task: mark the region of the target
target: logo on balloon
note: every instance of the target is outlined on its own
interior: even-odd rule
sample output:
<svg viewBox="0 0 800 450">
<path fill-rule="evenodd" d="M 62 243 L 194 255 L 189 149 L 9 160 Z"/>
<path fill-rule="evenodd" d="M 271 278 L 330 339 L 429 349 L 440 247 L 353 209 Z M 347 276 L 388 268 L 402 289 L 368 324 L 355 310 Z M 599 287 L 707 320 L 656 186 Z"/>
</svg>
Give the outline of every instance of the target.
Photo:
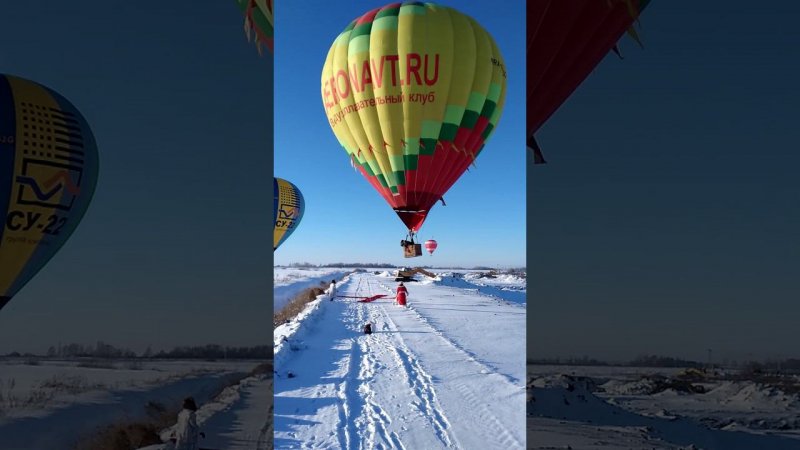
<svg viewBox="0 0 800 450">
<path fill-rule="evenodd" d="M 80 183 L 83 170 L 79 167 L 64 165 L 47 161 L 26 159 L 23 163 L 22 174 L 16 177 L 16 181 L 21 185 L 17 201 L 18 205 L 32 205 L 69 211 L 72 207 L 76 197 L 80 194 Z"/>
<path fill-rule="evenodd" d="M 279 218 L 287 220 L 293 220 L 297 219 L 300 215 L 300 209 L 294 205 L 282 204 L 279 213 Z"/>
</svg>

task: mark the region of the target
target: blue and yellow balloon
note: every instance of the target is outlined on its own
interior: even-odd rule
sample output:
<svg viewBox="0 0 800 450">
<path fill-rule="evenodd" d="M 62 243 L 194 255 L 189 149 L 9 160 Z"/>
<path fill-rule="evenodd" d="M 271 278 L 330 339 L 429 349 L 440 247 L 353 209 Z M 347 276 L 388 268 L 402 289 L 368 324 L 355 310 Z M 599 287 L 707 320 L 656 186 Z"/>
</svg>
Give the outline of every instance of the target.
<svg viewBox="0 0 800 450">
<path fill-rule="evenodd" d="M 37 83 L 17 77 L 0 74 L 0 215 L 4 220 L 0 229 L 0 310 L 46 264 L 63 245 L 76 228 L 87 210 L 95 189 L 98 170 L 98 155 L 94 137 L 85 119 L 71 103 L 58 93 Z"/>
<path fill-rule="evenodd" d="M 304 200 L 302 194 L 296 186 L 286 180 L 278 178 L 274 178 L 274 183 L 273 187 L 274 195 L 273 211 L 274 235 L 274 251 L 292 234 L 301 220 L 304 212 Z"/>
</svg>

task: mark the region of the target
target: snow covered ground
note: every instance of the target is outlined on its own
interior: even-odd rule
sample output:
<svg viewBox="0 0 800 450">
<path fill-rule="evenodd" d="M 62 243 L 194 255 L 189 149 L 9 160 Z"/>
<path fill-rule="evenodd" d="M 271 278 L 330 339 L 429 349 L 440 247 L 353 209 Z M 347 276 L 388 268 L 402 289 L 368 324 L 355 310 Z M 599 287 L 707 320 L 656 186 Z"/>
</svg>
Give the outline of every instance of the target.
<svg viewBox="0 0 800 450">
<path fill-rule="evenodd" d="M 512 302 L 523 304 L 526 302 L 526 279 L 514 274 L 493 274 L 489 272 L 466 271 L 468 272 L 455 271 L 441 274 L 444 282 L 452 286 L 458 286 L 467 289 L 474 289 L 484 294 L 494 296 Z"/>
<path fill-rule="evenodd" d="M 167 405 L 178 405 L 184 397 L 192 395 L 201 403 L 207 402 L 223 386 L 253 369 L 256 363 L 236 361 L 206 362 L 200 361 L 154 361 L 150 362 L 126 361 L 38 361 L 4 360 L 0 364 L 0 449 L 55 449 L 68 448 L 81 438 L 91 434 L 100 426 L 147 417 L 146 405 L 151 402 Z"/>
<path fill-rule="evenodd" d="M 779 450 L 800 449 L 800 396 L 751 380 L 734 381 L 725 376 L 693 377 L 681 376 L 679 369 L 656 369 L 607 367 L 529 366 L 528 423 L 531 439 L 527 448 L 542 449 L 566 448 L 615 450 L 632 448 L 725 450 L 764 449 Z"/>
<path fill-rule="evenodd" d="M 200 440 L 201 448 L 225 450 L 265 450 L 273 448 L 269 445 L 272 441 L 272 415 L 267 406 L 271 403 L 273 392 L 271 375 L 258 375 L 245 378 L 238 384 L 228 387 L 217 397 L 201 406 L 196 413 L 197 422 L 200 429 L 206 436 Z M 173 435 L 174 426 L 162 431 L 161 436 L 165 444 L 143 447 L 139 450 L 171 450 L 174 446 L 168 441 Z"/>
<path fill-rule="evenodd" d="M 356 298 L 336 298 L 332 301 L 324 295 L 311 302 L 297 320 L 275 328 L 275 448 L 412 449 L 461 448 L 514 449 L 525 448 L 524 389 L 525 365 L 525 307 L 516 294 L 486 295 L 460 277 L 447 276 L 408 283 L 408 308 L 397 306 L 392 298 L 396 284 L 387 271 L 379 275 L 366 272 L 351 274 L 340 283 L 338 295 L 364 297 L 379 294 L 389 295 L 370 303 L 359 303 Z M 374 333 L 366 337 L 361 331 L 366 322 L 372 322 Z"/>
<path fill-rule="evenodd" d="M 342 268 L 306 268 L 276 267 L 273 274 L 274 280 L 274 311 L 278 311 L 282 308 L 296 295 L 306 289 L 319 286 L 324 281 L 326 288 L 332 279 L 338 280 L 346 274 L 351 272 L 354 269 Z"/>
</svg>

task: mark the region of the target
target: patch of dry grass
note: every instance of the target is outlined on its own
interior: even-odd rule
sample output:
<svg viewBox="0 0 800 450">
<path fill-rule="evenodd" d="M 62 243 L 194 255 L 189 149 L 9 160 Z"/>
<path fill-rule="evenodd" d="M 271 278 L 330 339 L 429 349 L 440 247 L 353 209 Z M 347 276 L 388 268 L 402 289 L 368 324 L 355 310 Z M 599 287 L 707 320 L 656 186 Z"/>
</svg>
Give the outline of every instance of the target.
<svg viewBox="0 0 800 450">
<path fill-rule="evenodd" d="M 305 307 L 310 302 L 316 299 L 316 297 L 324 293 L 326 284 L 322 281 L 319 287 L 313 287 L 302 291 L 292 298 L 286 306 L 274 314 L 273 323 L 274 327 L 288 322 L 298 315 Z"/>
<path fill-rule="evenodd" d="M 270 359 L 256 366 L 256 367 L 248 374 L 252 376 L 262 374 L 266 374 L 270 375 L 274 373 L 274 368 L 273 361 L 274 360 Z"/>
<path fill-rule="evenodd" d="M 162 404 L 155 402 L 148 402 L 145 408 L 149 417 L 145 420 L 121 422 L 100 428 L 93 435 L 75 444 L 74 450 L 134 450 L 148 445 L 161 444 L 160 431 L 174 424 L 177 420 L 178 409 L 168 409 Z"/>
</svg>

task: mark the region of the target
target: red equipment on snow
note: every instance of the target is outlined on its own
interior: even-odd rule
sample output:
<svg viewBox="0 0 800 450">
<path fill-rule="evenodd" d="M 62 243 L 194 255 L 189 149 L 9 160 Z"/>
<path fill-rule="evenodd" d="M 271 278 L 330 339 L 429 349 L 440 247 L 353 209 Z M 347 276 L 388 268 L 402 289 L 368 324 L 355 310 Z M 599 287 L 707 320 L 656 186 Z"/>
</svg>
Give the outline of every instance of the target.
<svg viewBox="0 0 800 450">
<path fill-rule="evenodd" d="M 358 298 L 357 302 L 368 303 L 374 301 L 378 299 L 387 297 L 387 294 L 377 294 L 368 296 L 358 295 L 349 296 L 347 295 L 337 295 L 336 298 Z M 356 295 L 361 291 L 362 283 L 363 279 L 358 281 L 359 283 L 356 289 Z M 367 289 L 371 295 L 372 289 L 368 280 L 367 282 Z"/>
</svg>

